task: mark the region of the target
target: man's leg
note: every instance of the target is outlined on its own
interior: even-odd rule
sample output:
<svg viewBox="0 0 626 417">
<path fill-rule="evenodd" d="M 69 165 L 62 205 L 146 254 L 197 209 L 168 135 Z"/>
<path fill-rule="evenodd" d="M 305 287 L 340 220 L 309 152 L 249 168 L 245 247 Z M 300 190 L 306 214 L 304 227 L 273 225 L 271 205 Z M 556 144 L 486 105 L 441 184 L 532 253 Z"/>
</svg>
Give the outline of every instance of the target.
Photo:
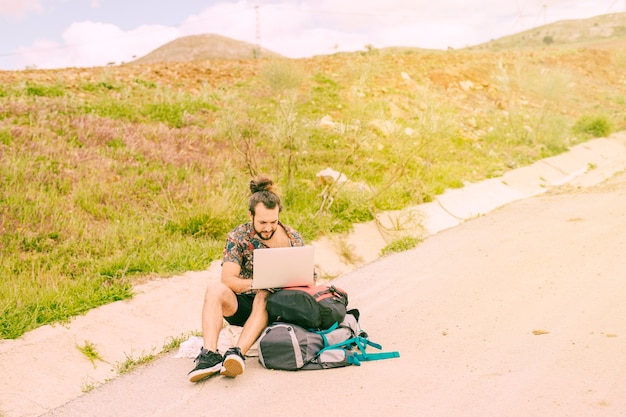
<svg viewBox="0 0 626 417">
<path fill-rule="evenodd" d="M 226 285 L 216 282 L 208 285 L 205 294 L 202 313 L 202 327 L 204 348 L 210 351 L 216 352 L 219 334 L 223 326 L 223 317 L 227 317 L 235 314 L 238 306 L 236 295 Z"/>
<path fill-rule="evenodd" d="M 230 377 L 234 377 L 243 373 L 245 367 L 244 362 L 246 353 L 259 337 L 268 324 L 268 315 L 266 309 L 266 300 L 269 293 L 264 290 L 260 290 L 255 296 L 252 307 L 252 311 L 247 321 L 245 322 L 236 347 L 229 349 L 224 356 L 224 363 L 220 374 Z"/>
<path fill-rule="evenodd" d="M 221 283 L 212 283 L 207 286 L 205 295 L 202 313 L 203 348 L 195 361 L 197 366 L 188 374 L 191 382 L 195 382 L 208 377 L 220 371 L 222 368 L 223 357 L 217 350 L 217 345 L 219 336 L 223 323 L 223 317 L 232 315 L 236 312 L 238 303 L 236 296 L 228 287 Z"/>
</svg>

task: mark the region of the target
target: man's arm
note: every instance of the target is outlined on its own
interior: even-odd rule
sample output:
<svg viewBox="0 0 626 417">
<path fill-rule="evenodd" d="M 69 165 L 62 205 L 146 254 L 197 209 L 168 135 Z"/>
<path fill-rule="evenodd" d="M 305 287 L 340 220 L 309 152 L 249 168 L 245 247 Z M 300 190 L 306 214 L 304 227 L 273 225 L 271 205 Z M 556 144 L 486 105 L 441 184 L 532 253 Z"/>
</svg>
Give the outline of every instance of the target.
<svg viewBox="0 0 626 417">
<path fill-rule="evenodd" d="M 240 265 L 234 262 L 225 261 L 222 266 L 221 282 L 230 288 L 233 292 L 238 293 L 242 293 L 249 290 L 252 284 L 252 280 L 248 279 L 240 278 L 239 274 L 240 274 L 241 269 Z"/>
</svg>

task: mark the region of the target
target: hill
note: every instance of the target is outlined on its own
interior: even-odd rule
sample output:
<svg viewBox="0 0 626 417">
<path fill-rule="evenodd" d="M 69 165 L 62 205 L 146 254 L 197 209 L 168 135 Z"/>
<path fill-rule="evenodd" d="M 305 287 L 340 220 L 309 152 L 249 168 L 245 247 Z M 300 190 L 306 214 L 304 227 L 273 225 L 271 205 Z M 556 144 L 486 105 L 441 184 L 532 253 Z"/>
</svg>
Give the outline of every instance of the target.
<svg viewBox="0 0 626 417">
<path fill-rule="evenodd" d="M 273 58 L 280 57 L 280 55 L 261 47 L 223 36 L 212 34 L 205 34 L 191 36 L 181 37 L 162 46 L 144 56 L 139 58 L 131 63 L 142 64 L 161 62 L 193 62 L 214 59 L 248 59 L 260 57 L 269 58 Z"/>
<path fill-rule="evenodd" d="M 606 45 L 610 47 L 626 47 L 626 13 L 613 13 L 585 19 L 560 21 L 540 26 L 481 44 L 468 47 L 464 50 L 490 50 L 497 51 L 511 49 L 565 45 L 578 46 L 593 45 L 598 48 Z M 203 34 L 178 38 L 131 62 L 137 64 L 144 64 L 162 62 L 195 62 L 207 60 L 226 59 L 277 58 L 282 56 L 272 51 L 252 44 L 216 34 Z M 382 48 L 379 52 L 387 54 L 437 52 L 436 50 L 408 46 Z M 341 53 L 338 55 L 350 55 L 350 53 Z M 372 52 L 372 48 L 367 49 Z"/>
<path fill-rule="evenodd" d="M 605 43 L 626 46 L 626 13 L 615 13 L 592 17 L 587 19 L 571 20 L 564 20 L 536 27 L 522 32 L 507 36 L 468 48 L 473 49 L 505 50 L 519 48 L 533 48 L 547 46 L 578 46 L 593 45 L 600 46 Z"/>
</svg>

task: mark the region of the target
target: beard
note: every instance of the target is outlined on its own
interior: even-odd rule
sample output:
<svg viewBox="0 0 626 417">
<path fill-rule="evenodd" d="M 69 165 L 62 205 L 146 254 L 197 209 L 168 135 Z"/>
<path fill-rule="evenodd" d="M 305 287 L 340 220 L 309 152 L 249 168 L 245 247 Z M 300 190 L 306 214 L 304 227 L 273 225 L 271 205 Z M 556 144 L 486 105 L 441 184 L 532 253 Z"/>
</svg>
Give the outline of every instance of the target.
<svg viewBox="0 0 626 417">
<path fill-rule="evenodd" d="M 260 231 L 255 228 L 254 229 L 255 231 L 261 240 L 265 241 L 270 240 L 273 236 L 276 230 L 277 229 L 274 229 L 269 232 L 264 232 Z"/>
</svg>

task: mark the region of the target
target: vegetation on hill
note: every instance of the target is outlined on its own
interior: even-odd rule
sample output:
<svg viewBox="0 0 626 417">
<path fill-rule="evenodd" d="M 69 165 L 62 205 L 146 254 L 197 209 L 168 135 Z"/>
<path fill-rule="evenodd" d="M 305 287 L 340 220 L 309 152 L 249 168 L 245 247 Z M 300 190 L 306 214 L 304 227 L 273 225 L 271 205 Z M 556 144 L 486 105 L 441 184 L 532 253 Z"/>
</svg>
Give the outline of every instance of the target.
<svg viewBox="0 0 626 417">
<path fill-rule="evenodd" d="M 539 26 L 522 32 L 507 36 L 470 48 L 472 49 L 507 50 L 518 48 L 535 48 L 544 46 L 555 45 L 562 47 L 566 45 L 573 46 L 582 46 L 592 43 L 596 47 L 601 46 L 603 42 L 613 43 L 617 40 L 621 40 L 622 45 L 626 45 L 626 13 L 613 13 L 585 19 L 571 20 L 565 20 Z"/>
<path fill-rule="evenodd" d="M 279 58 L 280 55 L 257 45 L 253 45 L 245 42 L 214 34 L 204 34 L 182 37 L 174 40 L 160 47 L 146 55 L 135 60 L 133 63 L 140 64 L 147 64 L 163 62 L 195 62 L 213 59 L 244 59 L 267 58 Z"/>
<path fill-rule="evenodd" d="M 554 47 L 512 52 L 469 51 L 380 53 L 376 50 L 298 60 L 270 59 L 138 64 L 99 68 L 0 72 L 0 338 L 13 338 L 44 324 L 62 321 L 100 305 L 132 296 L 133 284 L 147 278 L 203 269 L 220 257 L 226 232 L 246 217 L 247 184 L 252 175 L 265 171 L 279 183 L 286 207 L 282 220 L 300 230 L 309 242 L 325 234 L 347 231 L 354 222 L 371 220 L 375 211 L 401 208 L 431 200 L 446 189 L 501 175 L 506 171 L 567 150 L 572 145 L 626 127 L 626 53 L 623 48 L 560 48 Z M 359 187 L 331 187 L 325 190 L 315 174 L 328 167 L 343 173 Z"/>
</svg>

